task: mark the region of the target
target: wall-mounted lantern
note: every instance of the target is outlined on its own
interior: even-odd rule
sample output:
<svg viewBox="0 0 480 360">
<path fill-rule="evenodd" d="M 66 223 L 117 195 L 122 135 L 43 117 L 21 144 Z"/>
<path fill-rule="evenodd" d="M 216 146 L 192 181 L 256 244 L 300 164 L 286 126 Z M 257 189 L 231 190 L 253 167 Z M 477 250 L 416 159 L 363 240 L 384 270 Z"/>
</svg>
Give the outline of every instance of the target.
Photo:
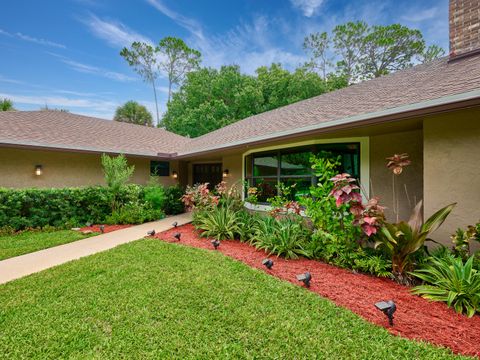
<svg viewBox="0 0 480 360">
<path fill-rule="evenodd" d="M 37 176 L 41 176 L 43 172 L 43 170 L 42 165 L 36 165 L 35 168 L 35 175 Z"/>
<path fill-rule="evenodd" d="M 178 173 L 176 171 L 172 171 L 172 177 L 175 179 L 179 178 L 178 177 Z"/>
<path fill-rule="evenodd" d="M 228 177 L 229 173 L 229 170 L 228 169 L 224 169 L 222 176 L 223 174 L 223 178 L 224 178 Z"/>
</svg>

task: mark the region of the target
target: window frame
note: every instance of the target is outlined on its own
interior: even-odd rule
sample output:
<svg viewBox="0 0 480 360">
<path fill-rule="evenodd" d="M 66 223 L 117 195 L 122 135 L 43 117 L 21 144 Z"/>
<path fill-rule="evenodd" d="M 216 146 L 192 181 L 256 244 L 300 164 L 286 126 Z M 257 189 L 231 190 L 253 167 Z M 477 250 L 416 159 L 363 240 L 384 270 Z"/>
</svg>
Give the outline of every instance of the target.
<svg viewBox="0 0 480 360">
<path fill-rule="evenodd" d="M 150 160 L 150 176 L 153 176 L 166 177 L 170 176 L 170 163 L 169 161 L 155 160 Z M 158 163 L 156 164 L 162 163 L 167 164 L 166 170 L 166 174 L 159 174 L 155 173 L 152 171 L 154 167 L 154 163 Z"/>
<path fill-rule="evenodd" d="M 369 137 L 357 137 L 353 138 L 344 138 L 316 140 L 293 143 L 281 146 L 276 146 L 254 149 L 248 151 L 243 154 L 242 161 L 242 182 L 247 185 L 243 188 L 242 199 L 245 200 L 246 196 L 246 190 L 250 184 L 249 180 L 251 179 L 253 184 L 254 179 L 265 178 L 276 178 L 278 184 L 282 178 L 306 179 L 310 177 L 312 185 L 315 185 L 317 178 L 313 174 L 309 175 L 281 175 L 281 156 L 286 152 L 304 149 L 311 147 L 314 153 L 315 145 L 342 144 L 358 144 L 359 148 L 359 176 L 361 184 L 369 184 Z M 255 156 L 267 155 L 274 154 L 277 158 L 277 172 L 275 176 L 254 176 L 254 160 Z M 266 211 L 271 209 L 268 202 L 260 202 L 256 205 L 246 203 L 247 207 L 255 210 Z M 251 176 L 247 176 L 247 160 L 251 154 Z M 369 197 L 369 186 L 366 186 L 364 197 Z"/>
</svg>

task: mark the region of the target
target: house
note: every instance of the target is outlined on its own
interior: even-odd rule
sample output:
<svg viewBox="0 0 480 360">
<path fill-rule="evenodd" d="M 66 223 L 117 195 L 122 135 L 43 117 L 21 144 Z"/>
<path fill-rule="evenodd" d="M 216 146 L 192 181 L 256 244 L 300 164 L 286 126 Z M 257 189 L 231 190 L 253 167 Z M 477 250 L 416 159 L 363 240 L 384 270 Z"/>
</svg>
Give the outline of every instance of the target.
<svg viewBox="0 0 480 360">
<path fill-rule="evenodd" d="M 387 214 L 393 221 L 391 209 L 398 207 L 401 218 L 407 218 L 415 202 L 423 198 L 425 216 L 450 203 L 457 202 L 457 207 L 435 237 L 446 243 L 454 229 L 477 222 L 480 218 L 480 124 L 480 1 L 450 0 L 450 56 L 290 105 L 250 117 L 200 137 L 190 139 L 162 130 L 54 111 L 10 112 L 0 113 L 0 187 L 57 187 L 99 184 L 103 182 L 100 161 L 101 153 L 116 154 L 123 153 L 136 168 L 133 182 L 145 183 L 152 173 L 160 175 L 164 183 L 185 185 L 200 182 L 218 183 L 223 179 L 230 184 L 240 184 L 243 180 L 260 189 L 260 201 L 274 194 L 277 182 L 297 183 L 296 190 L 301 195 L 315 180 L 308 170 L 308 159 L 311 152 L 327 151 L 341 156 L 343 169 L 359 178 L 368 196 L 378 196 L 390 210 Z M 407 152 L 412 162 L 400 179 L 399 190 L 408 192 L 405 200 L 393 205 L 391 185 L 392 174 L 385 166 L 387 156 Z"/>
</svg>

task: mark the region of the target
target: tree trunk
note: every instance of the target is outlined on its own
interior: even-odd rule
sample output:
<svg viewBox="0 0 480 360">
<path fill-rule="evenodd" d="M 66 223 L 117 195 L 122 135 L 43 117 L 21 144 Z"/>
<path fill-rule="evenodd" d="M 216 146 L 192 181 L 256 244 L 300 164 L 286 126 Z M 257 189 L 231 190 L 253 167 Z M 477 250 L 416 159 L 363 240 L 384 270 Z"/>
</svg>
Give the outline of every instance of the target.
<svg viewBox="0 0 480 360">
<path fill-rule="evenodd" d="M 156 91 L 155 82 L 153 79 L 152 82 L 154 94 L 156 109 L 157 127 L 160 123 L 159 116 L 158 103 Z"/>
</svg>

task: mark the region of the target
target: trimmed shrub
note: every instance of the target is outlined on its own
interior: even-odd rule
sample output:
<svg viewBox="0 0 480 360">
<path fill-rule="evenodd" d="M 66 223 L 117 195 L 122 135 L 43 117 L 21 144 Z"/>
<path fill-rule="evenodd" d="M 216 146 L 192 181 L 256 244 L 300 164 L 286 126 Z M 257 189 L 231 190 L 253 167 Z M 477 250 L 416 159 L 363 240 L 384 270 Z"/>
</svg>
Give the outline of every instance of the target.
<svg viewBox="0 0 480 360">
<path fill-rule="evenodd" d="M 166 215 L 174 215 L 182 213 L 185 211 L 184 205 L 181 199 L 184 193 L 182 188 L 179 186 L 172 186 L 165 188 L 165 200 L 163 209 Z"/>
</svg>

